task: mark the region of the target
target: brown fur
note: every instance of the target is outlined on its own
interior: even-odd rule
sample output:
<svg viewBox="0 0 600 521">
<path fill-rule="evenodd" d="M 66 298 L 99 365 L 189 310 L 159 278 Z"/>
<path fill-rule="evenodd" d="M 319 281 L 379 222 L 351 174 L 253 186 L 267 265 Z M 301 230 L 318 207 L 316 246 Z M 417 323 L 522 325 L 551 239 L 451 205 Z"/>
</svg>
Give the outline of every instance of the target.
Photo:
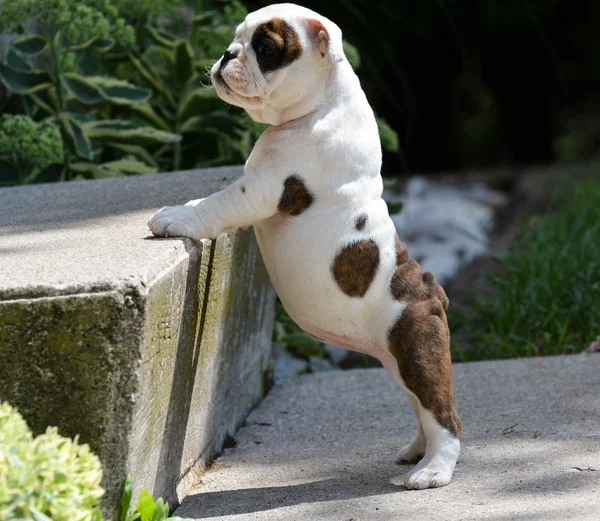
<svg viewBox="0 0 600 521">
<path fill-rule="evenodd" d="M 303 51 L 301 43 L 297 33 L 288 23 L 279 18 L 273 18 L 272 20 L 257 27 L 252 36 L 252 46 L 257 54 L 257 58 L 261 71 L 268 72 L 284 67 L 296 60 L 301 56 Z M 258 49 L 261 43 L 267 44 L 274 47 L 277 51 L 273 56 L 267 57 L 261 57 L 258 53 Z"/>
<path fill-rule="evenodd" d="M 413 260 L 407 261 L 406 246 L 396 237 L 397 259 L 401 260 L 390 280 L 390 291 L 394 298 L 408 304 L 397 321 L 388 333 L 391 353 L 397 360 L 401 376 L 409 390 L 417 396 L 423 406 L 432 413 L 438 422 L 457 438 L 461 435 L 461 421 L 453 406 L 452 373 L 450 351 L 450 336 L 445 311 L 449 303 L 444 291 L 430 272 L 423 273 L 417 262 Z"/>
<path fill-rule="evenodd" d="M 364 229 L 365 226 L 368 219 L 368 218 L 367 214 L 362 214 L 357 217 L 357 218 L 355 222 L 355 226 L 356 230 L 360 231 Z"/>
<path fill-rule="evenodd" d="M 342 291 L 347 295 L 351 297 L 363 297 L 369 288 L 375 276 L 379 266 L 380 256 L 379 249 L 376 243 L 371 239 L 357 241 L 345 246 L 336 256 L 331 268 L 334 279 Z"/>
<path fill-rule="evenodd" d="M 278 210 L 282 213 L 286 213 L 295 216 L 299 215 L 307 209 L 313 203 L 314 198 L 310 191 L 308 190 L 300 176 L 296 175 L 287 177 L 284 183 L 284 188 L 278 206 Z"/>
</svg>

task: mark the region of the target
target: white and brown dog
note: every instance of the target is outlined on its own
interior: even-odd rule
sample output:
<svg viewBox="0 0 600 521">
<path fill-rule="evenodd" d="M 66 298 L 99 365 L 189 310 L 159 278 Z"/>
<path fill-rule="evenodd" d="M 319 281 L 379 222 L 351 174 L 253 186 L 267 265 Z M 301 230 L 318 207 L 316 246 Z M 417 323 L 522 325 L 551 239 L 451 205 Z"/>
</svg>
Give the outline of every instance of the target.
<svg viewBox="0 0 600 521">
<path fill-rule="evenodd" d="M 245 166 L 245 175 L 222 191 L 183 206 L 164 207 L 148 223 L 153 234 L 168 237 L 213 238 L 224 232 L 252 224 L 269 273 L 284 306 L 299 326 L 324 342 L 377 357 L 408 394 L 410 404 L 420 423 L 416 438 L 401 450 L 397 462 L 421 460 L 404 480 L 410 490 L 444 486 L 450 482 L 459 453 L 461 423 L 453 405 L 452 374 L 449 346 L 449 332 L 445 312 L 449 301 L 431 273 L 423 273 L 415 260 L 408 260 L 407 249 L 399 239 L 382 198 L 381 148 L 376 121 L 358 80 L 344 54 L 340 29 L 331 21 L 310 10 L 291 4 L 277 4 L 252 12 L 237 29 L 235 39 L 210 72 L 220 98 L 247 111 L 254 120 L 272 125 L 261 135 Z"/>
</svg>

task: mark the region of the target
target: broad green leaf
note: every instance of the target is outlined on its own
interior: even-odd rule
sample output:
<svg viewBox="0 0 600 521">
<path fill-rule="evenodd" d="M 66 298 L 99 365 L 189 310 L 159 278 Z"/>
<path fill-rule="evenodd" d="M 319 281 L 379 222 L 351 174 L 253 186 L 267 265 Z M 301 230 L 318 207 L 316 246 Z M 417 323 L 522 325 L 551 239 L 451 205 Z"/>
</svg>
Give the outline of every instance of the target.
<svg viewBox="0 0 600 521">
<path fill-rule="evenodd" d="M 215 112 L 204 116 L 195 116 L 185 121 L 180 130 L 183 134 L 184 133 L 200 130 L 215 130 L 223 133 L 231 137 L 238 138 L 240 133 L 245 127 L 240 118 L 223 112 Z"/>
<path fill-rule="evenodd" d="M 171 131 L 171 126 L 155 111 L 149 103 L 140 103 L 138 104 L 133 104 L 128 107 L 130 111 L 135 113 L 145 119 L 149 122 L 153 124 L 153 126 L 159 129 L 167 131 Z"/>
<path fill-rule="evenodd" d="M 112 142 L 118 142 L 130 144 L 135 144 L 144 146 L 159 145 L 165 143 L 178 143 L 181 139 L 181 135 L 163 131 L 150 127 L 122 128 L 116 128 L 119 122 L 101 122 L 86 124 L 85 127 L 86 134 L 93 139 L 109 140 Z"/>
<path fill-rule="evenodd" d="M 136 157 L 148 165 L 155 166 L 158 170 L 159 165 L 155 158 L 142 146 L 111 142 L 106 142 L 105 145 L 121 152 L 128 155 L 132 155 Z"/>
<path fill-rule="evenodd" d="M 132 496 L 133 490 L 132 478 L 130 474 L 127 474 L 126 478 L 123 485 L 123 490 L 121 496 L 121 508 L 120 521 L 127 521 L 127 518 L 131 503 Z"/>
<path fill-rule="evenodd" d="M 14 69 L 4 64 L 0 64 L 0 80 L 10 92 L 21 94 L 29 94 L 40 90 L 49 88 L 52 84 L 51 76 L 46 73 L 41 71 L 26 71 Z"/>
<path fill-rule="evenodd" d="M 131 174 L 154 174 L 159 170 L 155 167 L 149 166 L 140 161 L 136 161 L 123 159 L 118 161 L 107 162 L 102 164 L 103 168 L 120 173 Z"/>
<path fill-rule="evenodd" d="M 16 40 L 11 46 L 19 52 L 25 54 L 29 56 L 34 56 L 39 54 L 43 51 L 47 44 L 46 39 L 39 35 L 27 35 Z"/>
<path fill-rule="evenodd" d="M 26 59 L 19 55 L 15 50 L 11 48 L 7 53 L 6 62 L 9 67 L 15 70 L 20 71 L 28 71 L 31 69 Z"/>
<path fill-rule="evenodd" d="M 63 112 L 58 114 L 58 118 L 61 124 L 67 139 L 78 156 L 88 160 L 92 160 L 92 149 L 90 141 L 84 132 L 79 122 L 69 114 Z"/>
<path fill-rule="evenodd" d="M 141 521 L 151 521 L 152 517 L 155 513 L 156 507 L 154 500 L 150 493 L 145 489 L 143 489 L 140 494 L 139 498 L 136 505 L 136 511 L 141 514 Z"/>
<path fill-rule="evenodd" d="M 164 30 L 157 28 L 151 26 L 153 25 L 147 24 L 144 27 L 144 29 L 155 42 L 162 46 L 172 48 L 176 43 L 176 37 L 168 32 Z"/>
<path fill-rule="evenodd" d="M 69 164 L 69 169 L 84 178 L 89 179 L 94 179 L 118 177 L 121 173 L 116 171 L 103 168 L 101 165 L 89 162 L 77 162 Z M 129 516 L 124 518 L 127 521 L 131 521 L 134 517 Z M 123 510 L 121 515 L 123 516 Z"/>
<path fill-rule="evenodd" d="M 108 132 L 125 130 L 129 130 L 139 128 L 135 124 L 129 121 L 125 120 L 100 120 L 94 121 L 88 123 L 84 123 L 84 129 L 86 133 L 95 132 Z"/>
<path fill-rule="evenodd" d="M 148 100 L 152 94 L 150 90 L 134 85 L 126 81 L 105 77 L 93 76 L 86 77 L 87 82 L 100 89 L 106 99 L 113 103 L 127 105 L 144 102 Z"/>
<path fill-rule="evenodd" d="M 180 86 L 185 85 L 192 77 L 194 73 L 194 58 L 193 51 L 189 43 L 185 40 L 179 40 L 173 50 L 175 65 L 176 79 Z"/>
<path fill-rule="evenodd" d="M 153 70 L 151 65 L 146 62 L 143 58 L 138 58 L 132 53 L 129 54 L 129 59 L 141 76 L 158 92 L 165 96 L 172 106 L 176 106 L 175 98 L 169 87 L 164 84 Z"/>
<path fill-rule="evenodd" d="M 71 45 L 68 45 L 66 39 L 61 39 L 61 46 L 60 48 L 65 50 L 72 51 L 78 51 L 86 49 L 92 45 L 97 39 L 97 37 L 94 37 L 86 41 Z"/>
<path fill-rule="evenodd" d="M 297 350 L 303 355 L 308 356 L 318 356 L 322 354 L 322 346 L 321 342 L 306 333 L 300 332 L 296 333 L 292 333 L 280 339 L 280 341 Z"/>
<path fill-rule="evenodd" d="M 200 87 L 186 93 L 180 103 L 178 109 L 178 116 L 180 120 L 184 120 L 193 116 L 200 116 L 224 108 L 224 104 L 217 95 L 215 90 L 202 87 Z"/>
<path fill-rule="evenodd" d="M 49 114 L 53 114 L 54 112 L 53 108 L 49 105 L 47 97 L 41 96 L 45 93 L 43 92 L 39 92 L 35 94 L 31 94 L 25 95 L 28 99 L 40 108 L 44 110 Z"/>
<path fill-rule="evenodd" d="M 212 23 L 215 16 L 215 13 L 209 12 L 208 13 L 204 13 L 196 15 L 193 18 L 193 23 L 199 25 L 209 25 Z"/>
<path fill-rule="evenodd" d="M 85 104 L 96 104 L 105 100 L 105 97 L 100 89 L 87 80 L 87 78 L 78 74 L 72 73 L 67 73 L 62 76 L 63 82 L 71 93 L 74 95 L 77 100 Z"/>
<path fill-rule="evenodd" d="M 151 521 L 166 521 L 168 517 L 169 513 L 169 505 L 161 497 L 156 502 L 156 509 Z"/>
</svg>

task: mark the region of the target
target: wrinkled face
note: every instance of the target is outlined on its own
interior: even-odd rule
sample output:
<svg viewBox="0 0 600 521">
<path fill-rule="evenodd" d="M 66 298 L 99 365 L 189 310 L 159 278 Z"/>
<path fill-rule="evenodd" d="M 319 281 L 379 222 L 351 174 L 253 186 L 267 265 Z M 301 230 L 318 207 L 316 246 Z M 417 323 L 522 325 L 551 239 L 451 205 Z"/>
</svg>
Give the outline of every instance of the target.
<svg viewBox="0 0 600 521">
<path fill-rule="evenodd" d="M 327 80 L 327 75 L 332 63 L 343 59 L 333 55 L 333 49 L 341 52 L 341 33 L 335 25 L 312 11 L 290 4 L 277 4 L 249 14 L 244 22 L 238 26 L 235 38 L 222 57 L 211 69 L 211 78 L 218 94 L 226 102 L 246 109 L 255 120 L 271 122 L 268 117 L 261 115 L 266 111 L 282 111 L 310 97 L 313 91 L 321 89 Z M 333 45 L 332 38 L 339 39 L 339 45 Z"/>
</svg>

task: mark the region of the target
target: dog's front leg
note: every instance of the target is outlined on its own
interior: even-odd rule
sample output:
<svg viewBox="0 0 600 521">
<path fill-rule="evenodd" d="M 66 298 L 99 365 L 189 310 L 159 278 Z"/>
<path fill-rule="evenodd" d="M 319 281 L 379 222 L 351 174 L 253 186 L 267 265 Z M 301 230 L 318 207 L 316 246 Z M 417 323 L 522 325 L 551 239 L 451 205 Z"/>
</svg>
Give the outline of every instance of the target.
<svg viewBox="0 0 600 521">
<path fill-rule="evenodd" d="M 170 237 L 185 236 L 193 239 L 214 238 L 223 232 L 257 223 L 275 214 L 277 210 L 278 196 L 273 189 L 279 184 L 273 181 L 269 182 L 256 175 L 245 175 L 225 189 L 206 198 L 188 202 L 185 206 L 165 207 L 160 210 L 148 221 L 148 226 L 155 236 Z"/>
</svg>

